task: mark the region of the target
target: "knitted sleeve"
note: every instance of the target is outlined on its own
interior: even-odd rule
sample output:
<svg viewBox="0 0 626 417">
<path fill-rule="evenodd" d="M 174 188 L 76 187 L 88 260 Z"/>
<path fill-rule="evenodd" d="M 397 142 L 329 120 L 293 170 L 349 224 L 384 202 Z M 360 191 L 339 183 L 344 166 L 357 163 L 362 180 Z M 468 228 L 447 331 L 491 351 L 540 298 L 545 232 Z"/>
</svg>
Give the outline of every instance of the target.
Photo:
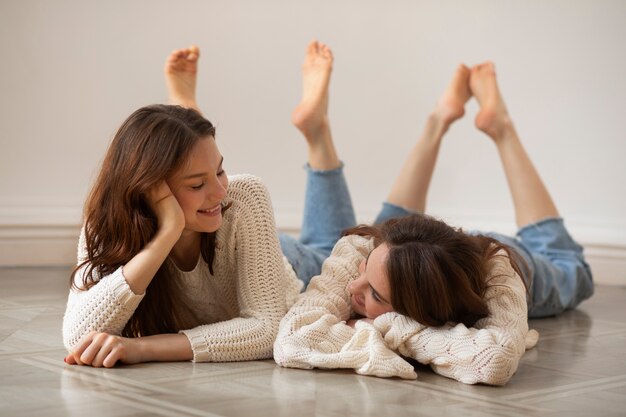
<svg viewBox="0 0 626 417">
<path fill-rule="evenodd" d="M 221 238 L 218 233 L 218 245 L 224 245 L 222 252 L 233 259 L 216 259 L 216 262 L 227 262 L 236 273 L 231 279 L 236 279 L 237 299 L 239 306 L 239 317 L 182 331 L 189 339 L 193 350 L 195 362 L 216 361 L 220 362 L 264 359 L 272 356 L 272 345 L 277 333 L 280 320 L 287 310 L 285 303 L 288 279 L 277 235 L 269 193 L 261 181 L 253 176 L 237 176 L 229 185 L 229 194 L 238 204 L 227 212 L 233 223 L 228 236 Z"/>
<path fill-rule="evenodd" d="M 305 293 L 301 295 L 280 323 L 279 333 L 274 345 L 274 358 L 277 364 L 286 367 L 309 369 L 314 368 L 350 368 L 361 374 L 385 377 L 396 376 L 414 380 L 416 376 L 412 366 L 395 353 L 386 347 L 379 330 L 364 322 L 357 322 L 355 330 L 346 324 L 352 313 L 349 294 L 346 288 L 349 282 L 358 277 L 358 266 L 372 249 L 372 241 L 359 236 L 347 236 L 338 242 L 330 256 L 323 264 L 321 274 L 312 280 Z"/>
<path fill-rule="evenodd" d="M 505 385 L 516 371 L 520 360 L 526 349 L 535 345 L 538 337 L 537 332 L 533 330 L 529 332 L 527 320 L 526 290 L 520 277 L 514 272 L 508 260 L 508 256 L 500 254 L 496 256 L 486 291 L 484 296 L 490 312 L 489 316 L 478 321 L 471 329 L 461 324 L 449 324 L 436 328 L 424 326 L 411 319 L 396 313 L 386 313 L 375 320 L 374 325 L 382 334 L 388 347 L 407 357 L 413 358 L 423 364 L 429 364 L 435 372 L 468 384 L 482 383 L 494 385 Z"/>
<path fill-rule="evenodd" d="M 77 290 L 73 288 L 70 290 L 63 322 L 63 341 L 66 349 L 70 350 L 87 334 L 92 331 L 103 332 L 119 335 L 144 296 L 134 294 L 128 285 L 120 267 L 110 275 L 102 277 L 98 283 L 86 291 Z M 78 263 L 85 261 L 86 255 L 84 229 L 80 236 L 78 246 Z M 83 278 L 87 266 L 85 266 L 75 274 L 75 282 L 76 286 L 82 286 Z"/>
</svg>

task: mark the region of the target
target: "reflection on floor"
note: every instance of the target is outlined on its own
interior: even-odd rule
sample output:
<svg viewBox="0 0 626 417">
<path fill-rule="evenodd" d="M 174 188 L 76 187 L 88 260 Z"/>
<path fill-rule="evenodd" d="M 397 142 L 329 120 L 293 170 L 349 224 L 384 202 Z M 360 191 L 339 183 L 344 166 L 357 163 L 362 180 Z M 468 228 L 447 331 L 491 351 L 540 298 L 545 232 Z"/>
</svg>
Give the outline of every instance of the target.
<svg viewBox="0 0 626 417">
<path fill-rule="evenodd" d="M 428 367 L 419 367 L 417 381 L 358 376 L 348 371 L 306 371 L 279 368 L 271 361 L 220 364 L 156 363 L 122 367 L 109 370 L 64 365 L 61 337 L 61 325 L 67 293 L 68 269 L 30 268 L 26 269 L 0 269 L 0 416 L 136 416 L 140 415 L 187 416 L 379 416 L 438 415 L 467 416 L 626 415 L 626 287 L 598 287 L 595 296 L 575 310 L 556 318 L 532 321 L 531 326 L 540 332 L 540 342 L 536 348 L 526 353 L 517 373 L 506 387 L 469 386 L 436 375 Z"/>
</svg>

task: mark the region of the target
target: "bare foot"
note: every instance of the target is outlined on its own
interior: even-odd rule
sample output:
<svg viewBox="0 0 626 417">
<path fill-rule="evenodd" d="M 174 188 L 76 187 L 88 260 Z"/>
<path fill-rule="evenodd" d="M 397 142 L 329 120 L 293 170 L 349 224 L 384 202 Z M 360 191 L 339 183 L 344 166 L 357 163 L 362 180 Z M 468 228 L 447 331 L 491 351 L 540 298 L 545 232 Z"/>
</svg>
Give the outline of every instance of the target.
<svg viewBox="0 0 626 417">
<path fill-rule="evenodd" d="M 464 107 L 465 103 L 470 99 L 471 93 L 469 85 L 470 75 L 470 69 L 461 63 L 457 68 L 455 73 L 451 81 L 442 96 L 437 103 L 434 113 L 435 116 L 439 118 L 444 125 L 448 126 L 453 122 L 463 116 L 465 112 Z"/>
<path fill-rule="evenodd" d="M 480 106 L 480 110 L 475 119 L 476 127 L 487 134 L 494 140 L 499 140 L 504 134 L 507 128 L 511 126 L 511 121 L 497 84 L 494 64 L 488 61 L 472 67 L 470 78 L 470 88 L 472 93 L 476 98 Z"/>
<path fill-rule="evenodd" d="M 328 106 L 328 90 L 333 61 L 333 54 L 329 47 L 324 44 L 317 41 L 312 41 L 307 48 L 304 62 L 302 66 L 303 80 L 303 92 L 301 101 L 297 106 L 292 113 L 292 123 L 302 132 L 309 142 L 313 140 L 328 127 L 328 118 L 327 114 Z"/>
<path fill-rule="evenodd" d="M 170 103 L 177 105 L 198 110 L 195 93 L 196 89 L 196 79 L 199 54 L 199 48 L 194 45 L 190 47 L 173 51 L 169 56 L 166 62 L 164 70 Z"/>
</svg>

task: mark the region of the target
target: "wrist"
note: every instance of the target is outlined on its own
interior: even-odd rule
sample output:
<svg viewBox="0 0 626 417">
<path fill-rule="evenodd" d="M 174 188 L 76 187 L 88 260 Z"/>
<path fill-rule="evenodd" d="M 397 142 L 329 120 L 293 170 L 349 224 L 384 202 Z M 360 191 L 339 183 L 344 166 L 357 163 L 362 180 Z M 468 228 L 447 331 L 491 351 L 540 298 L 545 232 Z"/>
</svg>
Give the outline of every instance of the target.
<svg viewBox="0 0 626 417">
<path fill-rule="evenodd" d="M 166 225 L 160 226 L 155 236 L 154 240 L 157 240 L 167 242 L 173 246 L 180 238 L 184 229 L 184 225 L 180 226 L 181 225 L 175 225 Z"/>
<path fill-rule="evenodd" d="M 154 361 L 154 359 L 150 345 L 148 337 L 138 337 L 136 338 L 130 339 L 135 346 L 135 349 L 138 356 L 138 362 L 149 362 Z"/>
</svg>

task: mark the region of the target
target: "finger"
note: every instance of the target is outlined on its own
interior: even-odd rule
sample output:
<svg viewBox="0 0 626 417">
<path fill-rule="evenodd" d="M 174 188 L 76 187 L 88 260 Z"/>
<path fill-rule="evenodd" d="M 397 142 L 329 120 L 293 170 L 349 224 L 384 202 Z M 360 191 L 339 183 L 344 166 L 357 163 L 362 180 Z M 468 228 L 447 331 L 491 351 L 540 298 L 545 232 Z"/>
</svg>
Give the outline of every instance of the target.
<svg viewBox="0 0 626 417">
<path fill-rule="evenodd" d="M 118 348 L 114 348 L 107 356 L 104 360 L 103 362 L 103 366 L 107 368 L 110 368 L 115 366 L 118 360 L 121 360 L 122 352 L 122 350 Z"/>
<path fill-rule="evenodd" d="M 99 350 L 93 360 L 91 365 L 94 367 L 101 367 L 113 348 L 110 343 L 106 343 L 102 346 L 101 346 Z"/>
<path fill-rule="evenodd" d="M 73 365 L 77 364 L 77 363 L 73 355 L 72 354 L 68 354 L 64 359 L 64 361 L 66 364 Z"/>
<path fill-rule="evenodd" d="M 105 333 L 98 333 L 92 337 L 92 340 L 89 346 L 86 347 L 80 356 L 80 359 L 84 364 L 91 365 L 97 354 L 106 341 L 109 335 Z"/>
<path fill-rule="evenodd" d="M 83 364 L 80 358 L 83 353 L 87 347 L 91 344 L 93 338 L 98 332 L 93 331 L 85 335 L 78 344 L 74 348 L 70 353 L 77 364 L 81 365 Z"/>
</svg>

